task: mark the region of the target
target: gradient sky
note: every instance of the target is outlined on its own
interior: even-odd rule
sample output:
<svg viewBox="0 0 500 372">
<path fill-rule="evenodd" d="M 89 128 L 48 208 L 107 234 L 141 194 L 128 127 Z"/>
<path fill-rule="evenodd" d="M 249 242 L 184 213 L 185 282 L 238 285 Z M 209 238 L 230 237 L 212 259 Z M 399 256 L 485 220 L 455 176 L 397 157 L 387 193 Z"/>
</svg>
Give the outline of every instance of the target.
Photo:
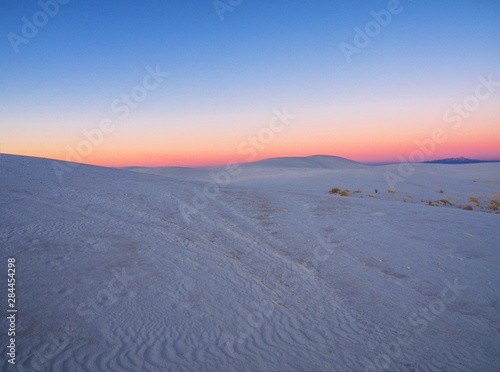
<svg viewBox="0 0 500 372">
<path fill-rule="evenodd" d="M 483 99 L 459 122 L 444 119 L 443 115 L 465 101 L 472 105 L 481 76 L 500 83 L 500 1 L 446 1 L 400 0 L 397 13 L 348 63 L 340 47 L 341 43 L 355 44 L 355 26 L 363 30 L 373 19 L 371 12 L 387 9 L 390 1 L 301 1 L 221 0 L 218 4 L 236 4 L 220 18 L 212 0 L 170 1 L 65 1 L 54 16 L 44 16 L 40 2 L 32 1 L 0 0 L 0 152 L 70 160 L 99 165 L 169 165 L 202 166 L 247 161 L 279 156 L 336 155 L 367 163 L 396 162 L 419 149 L 415 142 L 428 140 L 437 127 L 444 131 L 447 140 L 437 143 L 426 159 L 463 156 L 471 158 L 500 159 L 500 86 L 481 89 Z M 168 72 L 168 76 L 125 116 L 112 109 L 112 103 L 142 84 L 148 66 Z M 295 116 L 283 130 L 252 147 L 248 137 L 268 134 L 274 110 L 284 109 Z M 89 147 L 83 132 L 95 130 L 103 119 L 109 119 L 115 128 Z M 22 34 L 25 20 L 41 24 L 36 35 Z M 41 0 L 48 5 L 56 0 Z"/>
</svg>

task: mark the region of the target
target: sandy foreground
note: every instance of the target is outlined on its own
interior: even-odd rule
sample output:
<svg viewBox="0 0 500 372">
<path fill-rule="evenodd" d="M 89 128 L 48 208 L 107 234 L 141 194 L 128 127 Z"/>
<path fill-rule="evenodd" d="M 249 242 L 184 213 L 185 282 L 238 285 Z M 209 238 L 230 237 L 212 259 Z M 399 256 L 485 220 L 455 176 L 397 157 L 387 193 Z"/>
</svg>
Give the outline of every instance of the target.
<svg viewBox="0 0 500 372">
<path fill-rule="evenodd" d="M 457 165 L 426 164 L 415 166 L 410 175 L 396 166 L 366 166 L 341 158 L 327 156 L 270 159 L 237 167 L 231 175 L 226 169 L 152 168 L 133 167 L 122 169 L 78 165 L 57 178 L 53 160 L 1 154 L 0 175 L 0 231 L 2 275 L 2 371 L 234 371 L 485 370 L 500 370 L 500 215 L 494 208 L 500 187 L 500 163 Z M 15 257 L 16 279 L 15 366 L 8 362 L 7 258 Z M 387 183 L 388 174 L 401 177 L 392 191 Z M 349 196 L 327 193 L 333 186 L 348 191 Z"/>
</svg>

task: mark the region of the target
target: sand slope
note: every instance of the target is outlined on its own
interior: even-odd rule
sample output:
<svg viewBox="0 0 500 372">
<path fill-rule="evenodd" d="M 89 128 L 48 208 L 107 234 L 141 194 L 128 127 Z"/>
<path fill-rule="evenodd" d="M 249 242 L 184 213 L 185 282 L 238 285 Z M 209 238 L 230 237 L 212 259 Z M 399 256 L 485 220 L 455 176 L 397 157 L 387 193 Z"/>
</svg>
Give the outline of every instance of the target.
<svg viewBox="0 0 500 372">
<path fill-rule="evenodd" d="M 275 159 L 246 165 L 228 184 L 215 184 L 208 169 L 145 170 L 136 171 L 80 165 L 59 183 L 52 169 L 52 160 L 2 154 L 0 172 L 0 234 L 2 262 L 13 255 L 17 260 L 18 330 L 18 370 L 147 371 L 181 370 L 208 371 L 293 370 L 492 370 L 500 368 L 499 261 L 498 249 L 500 216 L 486 209 L 486 195 L 498 190 L 498 185 L 474 180 L 498 181 L 498 164 L 467 165 L 463 172 L 458 166 L 425 164 L 397 187 L 398 194 L 389 194 L 383 172 L 397 171 L 397 166 L 369 167 L 338 158 Z M 482 206 L 468 212 L 453 206 L 431 207 L 418 200 L 448 197 L 466 199 L 469 192 L 480 193 Z M 326 193 L 333 185 L 363 192 L 347 198 Z M 210 198 L 204 190 L 209 184 L 216 193 Z M 2 370 L 15 370 L 2 358 Z M 376 187 L 379 191 L 373 198 L 368 196 Z M 412 194 L 414 202 L 401 200 Z M 6 345 L 5 331 L 0 339 Z"/>
</svg>

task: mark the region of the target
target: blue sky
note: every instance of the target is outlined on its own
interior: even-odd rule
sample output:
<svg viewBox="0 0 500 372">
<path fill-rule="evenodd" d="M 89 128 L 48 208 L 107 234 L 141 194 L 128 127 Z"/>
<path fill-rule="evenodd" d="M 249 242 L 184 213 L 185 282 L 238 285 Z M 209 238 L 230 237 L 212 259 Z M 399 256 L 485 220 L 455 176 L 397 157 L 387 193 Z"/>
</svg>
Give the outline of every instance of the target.
<svg viewBox="0 0 500 372">
<path fill-rule="evenodd" d="M 125 122 L 88 162 L 101 163 L 122 144 L 123 160 L 142 153 L 148 141 L 147 135 L 165 137 L 165 144 L 175 153 L 181 152 L 177 145 L 188 139 L 194 143 L 210 141 L 216 149 L 212 157 L 219 159 L 235 157 L 231 152 L 245 135 L 265 125 L 274 108 L 286 106 L 298 115 L 297 126 L 276 143 L 272 143 L 259 157 L 302 154 L 300 137 L 308 136 L 305 146 L 309 152 L 325 153 L 324 137 L 338 131 L 349 142 L 356 143 L 355 133 L 362 137 L 367 127 L 376 126 L 383 133 L 393 133 L 396 120 L 414 136 L 429 126 L 441 112 L 473 91 L 479 76 L 493 74 L 500 81 L 500 1 L 401 1 L 398 6 L 402 11 L 393 15 L 391 20 L 349 64 L 339 46 L 343 42 L 353 44 L 354 27 L 364 28 L 373 18 L 370 12 L 387 9 L 389 1 L 242 1 L 220 19 L 212 1 L 70 1 L 59 9 L 27 44 L 20 44 L 16 54 L 9 40 L 10 32 L 22 36 L 23 16 L 31 21 L 41 7 L 39 2 L 0 1 L 1 26 L 0 61 L 0 105 L 2 116 L 0 144 L 2 152 L 64 158 L 65 148 L 77 143 L 82 129 L 89 128 L 109 113 L 112 101 L 142 80 L 146 66 L 160 65 L 170 75 Z M 484 135 L 499 123 L 492 118 L 499 100 L 498 92 L 476 112 L 477 130 Z M 170 165 L 169 153 L 151 138 L 156 153 Z M 413 115 L 422 119 L 421 127 L 410 119 Z M 193 160 L 209 151 L 204 147 L 204 152 L 192 155 Z M 381 159 L 375 146 L 373 158 Z M 139 136 L 144 138 L 140 144 L 133 141 Z M 348 121 L 351 130 L 342 131 Z"/>
</svg>

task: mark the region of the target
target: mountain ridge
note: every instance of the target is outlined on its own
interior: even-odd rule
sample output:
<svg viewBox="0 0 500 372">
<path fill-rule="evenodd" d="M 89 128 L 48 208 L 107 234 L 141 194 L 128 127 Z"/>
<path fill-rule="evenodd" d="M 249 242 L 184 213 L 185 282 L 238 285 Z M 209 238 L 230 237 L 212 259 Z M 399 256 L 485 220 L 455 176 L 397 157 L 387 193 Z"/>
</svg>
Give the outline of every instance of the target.
<svg viewBox="0 0 500 372">
<path fill-rule="evenodd" d="M 463 164 L 482 163 L 499 162 L 499 160 L 483 160 L 471 159 L 463 157 L 459 157 L 455 158 L 449 158 L 439 159 L 431 161 L 426 161 L 422 163 L 435 164 Z"/>
</svg>

